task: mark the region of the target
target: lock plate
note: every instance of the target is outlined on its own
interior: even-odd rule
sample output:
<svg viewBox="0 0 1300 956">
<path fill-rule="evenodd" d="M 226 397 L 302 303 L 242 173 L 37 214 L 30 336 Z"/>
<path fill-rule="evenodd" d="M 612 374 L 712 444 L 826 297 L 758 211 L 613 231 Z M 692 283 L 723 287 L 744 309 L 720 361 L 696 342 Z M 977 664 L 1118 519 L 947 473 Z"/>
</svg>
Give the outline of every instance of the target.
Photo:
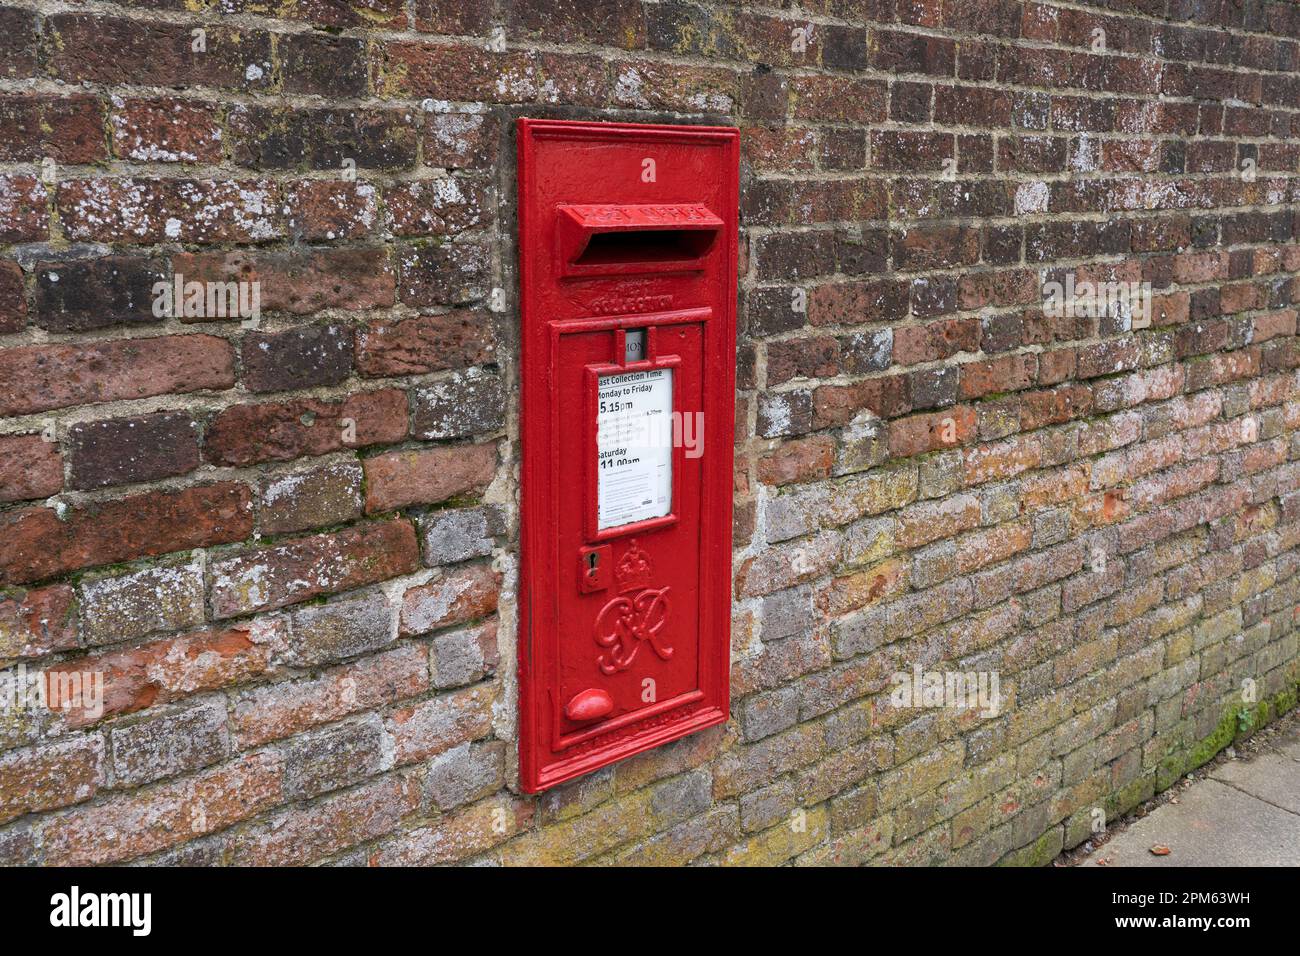
<svg viewBox="0 0 1300 956">
<path fill-rule="evenodd" d="M 612 572 L 611 545 L 580 548 L 579 590 L 583 593 L 594 593 L 608 588 Z"/>
</svg>

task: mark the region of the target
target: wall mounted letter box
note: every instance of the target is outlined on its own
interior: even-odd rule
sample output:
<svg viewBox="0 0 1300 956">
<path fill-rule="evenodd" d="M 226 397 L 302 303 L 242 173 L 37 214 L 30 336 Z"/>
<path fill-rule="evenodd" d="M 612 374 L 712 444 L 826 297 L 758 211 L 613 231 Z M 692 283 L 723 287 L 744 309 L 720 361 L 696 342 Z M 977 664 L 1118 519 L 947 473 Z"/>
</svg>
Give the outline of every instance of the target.
<svg viewBox="0 0 1300 956">
<path fill-rule="evenodd" d="M 525 120 L 518 122 L 520 264 L 522 291 L 522 487 L 519 655 L 521 784 L 532 793 L 726 720 L 728 705 L 737 258 L 738 133 L 735 129 Z"/>
</svg>

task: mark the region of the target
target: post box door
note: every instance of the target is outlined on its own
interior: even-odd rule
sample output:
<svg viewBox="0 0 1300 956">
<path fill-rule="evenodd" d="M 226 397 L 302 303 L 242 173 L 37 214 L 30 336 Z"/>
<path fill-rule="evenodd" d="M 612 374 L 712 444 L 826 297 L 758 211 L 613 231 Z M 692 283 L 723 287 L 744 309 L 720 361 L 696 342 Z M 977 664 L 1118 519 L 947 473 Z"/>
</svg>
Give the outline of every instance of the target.
<svg viewBox="0 0 1300 956">
<path fill-rule="evenodd" d="M 520 775 L 523 789 L 536 791 L 727 719 L 731 501 L 735 352 L 737 132 L 729 129 L 521 120 L 518 127 L 520 168 L 520 263 L 522 291 L 521 556 L 519 601 Z"/>
<path fill-rule="evenodd" d="M 702 411 L 701 369 L 704 351 L 704 326 L 687 320 L 650 327 L 655 357 L 630 367 L 619 364 L 619 329 L 578 332 L 563 336 L 557 395 L 573 396 L 572 404 L 561 403 L 557 460 L 560 472 L 558 592 L 572 598 L 558 603 L 559 670 L 554 701 L 554 745 L 559 751 L 606 734 L 633 719 L 664 712 L 701 698 L 698 604 L 700 585 L 699 520 L 703 473 L 701 458 L 671 444 L 673 424 Z M 667 411 L 663 435 L 617 435 L 617 425 L 627 423 L 626 432 L 645 431 Z M 594 691 L 609 696 L 604 714 L 581 713 L 582 703 L 592 701 Z M 599 441 L 602 424 L 613 435 Z"/>
</svg>

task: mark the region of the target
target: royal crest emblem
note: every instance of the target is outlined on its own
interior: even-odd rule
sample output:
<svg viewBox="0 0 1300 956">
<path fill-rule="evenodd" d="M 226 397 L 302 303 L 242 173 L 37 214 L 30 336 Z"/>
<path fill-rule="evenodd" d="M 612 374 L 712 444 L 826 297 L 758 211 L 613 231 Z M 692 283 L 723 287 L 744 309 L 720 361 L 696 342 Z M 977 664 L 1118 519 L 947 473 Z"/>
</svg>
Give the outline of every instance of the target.
<svg viewBox="0 0 1300 956">
<path fill-rule="evenodd" d="M 615 568 L 615 577 L 619 594 L 608 602 L 597 616 L 595 623 L 595 640 L 604 650 L 597 656 L 601 672 L 608 675 L 627 669 L 633 662 L 643 644 L 648 644 L 659 658 L 666 661 L 673 656 L 673 648 L 668 644 L 664 630 L 669 616 L 668 587 L 653 588 L 653 571 L 650 559 L 633 538 L 628 549 Z"/>
</svg>

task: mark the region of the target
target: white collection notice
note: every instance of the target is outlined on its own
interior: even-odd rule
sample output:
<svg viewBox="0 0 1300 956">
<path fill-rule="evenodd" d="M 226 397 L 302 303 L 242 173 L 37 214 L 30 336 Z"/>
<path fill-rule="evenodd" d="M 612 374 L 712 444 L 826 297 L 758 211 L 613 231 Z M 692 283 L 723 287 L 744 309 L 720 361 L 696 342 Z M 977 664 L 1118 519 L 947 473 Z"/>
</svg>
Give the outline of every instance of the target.
<svg viewBox="0 0 1300 956">
<path fill-rule="evenodd" d="M 672 503 L 672 445 L 673 373 L 670 368 L 650 371 L 616 374 L 598 378 L 597 420 L 598 528 L 603 529 L 668 515 Z"/>
</svg>

